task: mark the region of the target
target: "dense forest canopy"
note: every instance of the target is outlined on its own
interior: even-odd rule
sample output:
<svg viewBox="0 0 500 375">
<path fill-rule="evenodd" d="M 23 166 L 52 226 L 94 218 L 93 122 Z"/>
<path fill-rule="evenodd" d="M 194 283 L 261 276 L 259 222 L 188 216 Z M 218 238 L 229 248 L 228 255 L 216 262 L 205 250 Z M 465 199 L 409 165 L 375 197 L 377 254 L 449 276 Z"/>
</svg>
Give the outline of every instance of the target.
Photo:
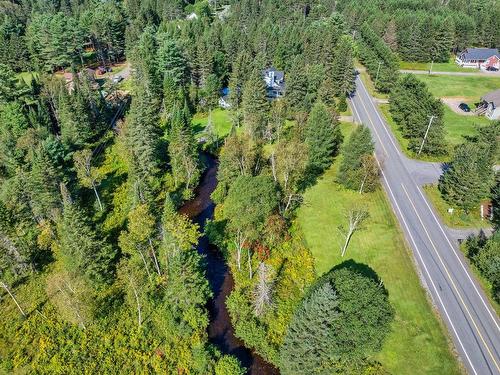
<svg viewBox="0 0 500 375">
<path fill-rule="evenodd" d="M 398 60 L 447 61 L 453 52 L 472 45 L 490 47 L 500 45 L 500 7 L 496 1 L 315 0 L 153 1 L 130 0 L 0 1 L 0 284 L 6 319 L 0 322 L 0 370 L 42 373 L 113 373 L 244 374 L 241 363 L 208 339 L 209 315 L 206 302 L 214 295 L 206 275 L 206 258 L 196 250 L 201 234 L 200 226 L 178 209 L 192 198 L 207 166 L 207 155 L 218 157 L 217 186 L 211 197 L 218 207 L 203 232 L 222 252 L 234 278 L 234 288 L 226 301 L 237 338 L 270 363 L 293 374 L 294 342 L 302 339 L 296 328 L 315 321 L 314 332 L 323 331 L 321 303 L 330 309 L 339 328 L 346 322 L 356 338 L 352 353 L 333 347 L 329 364 L 340 373 L 385 373 L 383 365 L 370 358 L 380 349 L 394 314 L 382 283 L 350 269 L 332 271 L 330 282 L 316 281 L 314 260 L 293 221 L 305 190 L 343 153 L 343 161 L 338 176 L 346 188 L 361 193 L 378 189 L 378 171 L 367 128 L 359 126 L 344 148 L 338 112 L 347 112 L 347 98 L 354 89 L 356 57 L 375 75 L 379 59 L 386 61 L 375 88 L 391 94 L 399 121 L 405 124 L 414 148 L 423 131 L 405 111 L 404 90 L 418 85 L 413 101 L 422 99 L 441 116 L 441 103 L 430 95 L 423 84 L 398 78 Z M 270 101 L 262 77 L 262 70 L 272 66 L 286 73 L 285 97 Z M 212 120 L 223 88 L 228 88 L 230 131 L 218 134 Z M 96 70 L 121 66 L 124 82 L 94 76 Z M 442 129 L 437 125 L 425 152 L 440 153 Z M 360 329 L 365 316 L 349 314 L 359 307 L 373 312 L 371 325 Z M 205 114 L 208 122 L 203 130 L 195 129 L 193 118 Z M 351 273 L 365 287 L 358 290 L 349 283 Z M 363 329 L 368 329 L 374 338 L 366 341 Z M 313 358 L 308 365 L 313 369 L 320 367 Z"/>
</svg>

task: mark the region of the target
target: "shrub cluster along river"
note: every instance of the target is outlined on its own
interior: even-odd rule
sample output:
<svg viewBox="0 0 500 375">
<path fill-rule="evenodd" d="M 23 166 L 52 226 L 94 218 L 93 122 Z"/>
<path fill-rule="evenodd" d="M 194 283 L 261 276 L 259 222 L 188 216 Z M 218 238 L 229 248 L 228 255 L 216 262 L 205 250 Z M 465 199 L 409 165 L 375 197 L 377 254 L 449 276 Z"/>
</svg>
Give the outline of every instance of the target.
<svg viewBox="0 0 500 375">
<path fill-rule="evenodd" d="M 208 330 L 209 340 L 214 344 L 225 354 L 231 354 L 238 358 L 243 365 L 247 368 L 250 375 L 270 375 L 279 374 L 278 370 L 273 366 L 244 346 L 241 340 L 235 337 L 230 318 L 225 303 L 226 298 L 230 293 L 234 285 L 232 276 L 222 254 L 219 249 L 210 244 L 206 236 L 201 236 L 198 246 L 198 251 L 206 256 L 207 277 L 213 293 L 213 297 L 209 302 L 208 306 L 210 317 L 210 321 Z M 217 184 L 217 177 L 218 161 L 211 154 L 203 154 L 208 163 L 207 168 L 203 174 L 200 184 L 195 191 L 195 198 L 181 207 L 180 212 L 187 215 L 200 225 L 200 229 L 203 231 L 205 222 L 213 217 L 215 205 L 210 196 Z"/>
</svg>

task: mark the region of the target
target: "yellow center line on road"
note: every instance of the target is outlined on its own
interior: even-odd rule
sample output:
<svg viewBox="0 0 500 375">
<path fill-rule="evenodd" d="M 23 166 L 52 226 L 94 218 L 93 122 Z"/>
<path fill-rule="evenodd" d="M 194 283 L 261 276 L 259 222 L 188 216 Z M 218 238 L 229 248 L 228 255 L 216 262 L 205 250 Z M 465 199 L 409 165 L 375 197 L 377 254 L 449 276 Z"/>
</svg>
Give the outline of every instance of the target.
<svg viewBox="0 0 500 375">
<path fill-rule="evenodd" d="M 440 295 L 429 271 L 424 261 L 420 251 L 404 217 L 401 209 L 390 186 L 377 158 L 375 158 L 380 168 L 382 177 L 385 182 L 386 186 L 388 190 L 405 228 L 413 244 L 415 251 L 418 256 L 420 260 L 427 277 L 430 282 L 435 293 L 448 320 L 462 350 L 474 374 L 479 375 L 478 374 L 472 363 L 472 362 L 461 340 L 450 316 Z M 397 217 L 396 210 L 393 210 Z"/>
<path fill-rule="evenodd" d="M 494 323 L 498 331 L 500 332 L 500 326 L 497 320 L 493 314 L 491 309 L 488 305 L 479 291 L 471 276 L 469 272 L 466 268 L 463 262 L 458 255 L 456 250 L 451 243 L 441 224 L 432 210 L 420 189 L 417 184 L 415 184 L 416 188 L 423 199 L 428 209 L 430 210 L 431 214 L 439 227 L 453 253 L 459 262 L 462 269 L 463 269 L 472 285 L 476 293 L 479 297 L 483 305 L 486 309 L 490 317 Z M 381 123 L 384 130 L 388 136 L 397 154 L 399 154 L 399 149 L 395 144 L 392 138 L 391 133 L 387 127 L 386 124 L 381 117 L 375 105 L 371 99 L 370 102 L 378 118 Z M 363 89 L 366 95 L 369 99 L 371 98 L 364 84 L 360 78 L 360 85 Z M 375 130 L 375 127 L 368 112 L 367 111 L 367 115 Z M 378 138 L 380 142 L 380 138 L 377 133 Z"/>
<path fill-rule="evenodd" d="M 380 145 L 381 145 L 386 156 L 388 156 L 389 155 L 379 135 L 373 122 L 365 105 L 364 104 L 363 100 L 360 99 L 360 102 L 364 109 L 366 113 L 368 118 L 372 125 L 372 127 L 379 141 Z M 359 120 L 361 121 L 361 119 L 355 107 L 354 100 L 352 100 L 353 106 L 355 110 L 355 111 L 358 115 Z"/>
<path fill-rule="evenodd" d="M 473 325 L 485 347 L 489 355 L 493 361 L 496 367 L 498 372 L 500 373 L 500 367 L 495 358 L 489 346 L 486 342 L 483 336 L 480 331 L 478 326 L 469 309 L 464 301 L 462 296 L 455 283 L 448 269 L 442 259 L 423 222 L 406 188 L 402 182 L 401 185 L 410 203 L 432 246 L 439 260 L 442 265 L 444 270 L 452 285 L 462 305 L 465 309 Z"/>
<path fill-rule="evenodd" d="M 441 297 L 437 289 L 430 273 L 426 265 L 405 219 L 391 188 L 383 171 L 380 162 L 375 153 L 375 159 L 378 165 L 386 185 L 393 200 L 409 236 L 414 246 L 415 250 L 418 255 L 424 269 L 445 314 L 449 322 L 463 352 L 469 364 L 475 375 L 478 375 L 466 350 L 457 331 Z M 362 100 L 360 98 L 360 101 L 364 108 L 368 119 L 381 145 L 384 150 L 386 155 L 388 155 L 386 150 L 377 131 L 369 113 L 364 105 Z M 353 108 L 361 123 L 361 118 L 354 102 L 352 99 Z"/>
</svg>

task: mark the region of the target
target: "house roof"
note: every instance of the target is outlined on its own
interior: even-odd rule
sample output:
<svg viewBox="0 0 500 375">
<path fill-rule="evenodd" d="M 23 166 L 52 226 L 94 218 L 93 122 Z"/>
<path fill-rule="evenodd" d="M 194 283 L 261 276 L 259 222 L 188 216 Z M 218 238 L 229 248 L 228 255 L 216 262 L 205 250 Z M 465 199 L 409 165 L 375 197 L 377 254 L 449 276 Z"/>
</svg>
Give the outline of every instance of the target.
<svg viewBox="0 0 500 375">
<path fill-rule="evenodd" d="M 485 60 L 494 55 L 500 56 L 498 49 L 482 48 L 469 48 L 464 51 L 463 51 L 461 55 L 465 53 L 464 59 L 471 60 Z"/>
<path fill-rule="evenodd" d="M 276 81 L 280 81 L 284 79 L 284 73 L 283 71 L 279 71 L 275 68 L 273 67 L 267 68 L 269 69 L 264 70 L 264 74 L 267 75 L 271 72 L 274 72 L 275 79 Z"/>
<path fill-rule="evenodd" d="M 499 89 L 485 95 L 481 98 L 482 100 L 487 102 L 490 103 L 490 102 L 494 104 L 496 108 L 500 106 L 500 89 Z"/>
</svg>

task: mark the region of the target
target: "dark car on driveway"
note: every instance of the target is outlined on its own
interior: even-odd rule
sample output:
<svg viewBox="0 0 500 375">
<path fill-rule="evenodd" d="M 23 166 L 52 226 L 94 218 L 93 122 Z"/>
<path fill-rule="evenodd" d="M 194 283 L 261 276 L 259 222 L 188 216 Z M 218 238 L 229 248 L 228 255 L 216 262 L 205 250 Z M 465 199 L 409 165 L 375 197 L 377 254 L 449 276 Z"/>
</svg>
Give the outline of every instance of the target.
<svg viewBox="0 0 500 375">
<path fill-rule="evenodd" d="M 496 72 L 500 70 L 499 69 L 495 67 L 491 66 L 489 66 L 485 69 L 488 71 Z"/>
<path fill-rule="evenodd" d="M 460 103 L 458 107 L 464 112 L 470 112 L 470 107 L 465 103 Z"/>
</svg>

